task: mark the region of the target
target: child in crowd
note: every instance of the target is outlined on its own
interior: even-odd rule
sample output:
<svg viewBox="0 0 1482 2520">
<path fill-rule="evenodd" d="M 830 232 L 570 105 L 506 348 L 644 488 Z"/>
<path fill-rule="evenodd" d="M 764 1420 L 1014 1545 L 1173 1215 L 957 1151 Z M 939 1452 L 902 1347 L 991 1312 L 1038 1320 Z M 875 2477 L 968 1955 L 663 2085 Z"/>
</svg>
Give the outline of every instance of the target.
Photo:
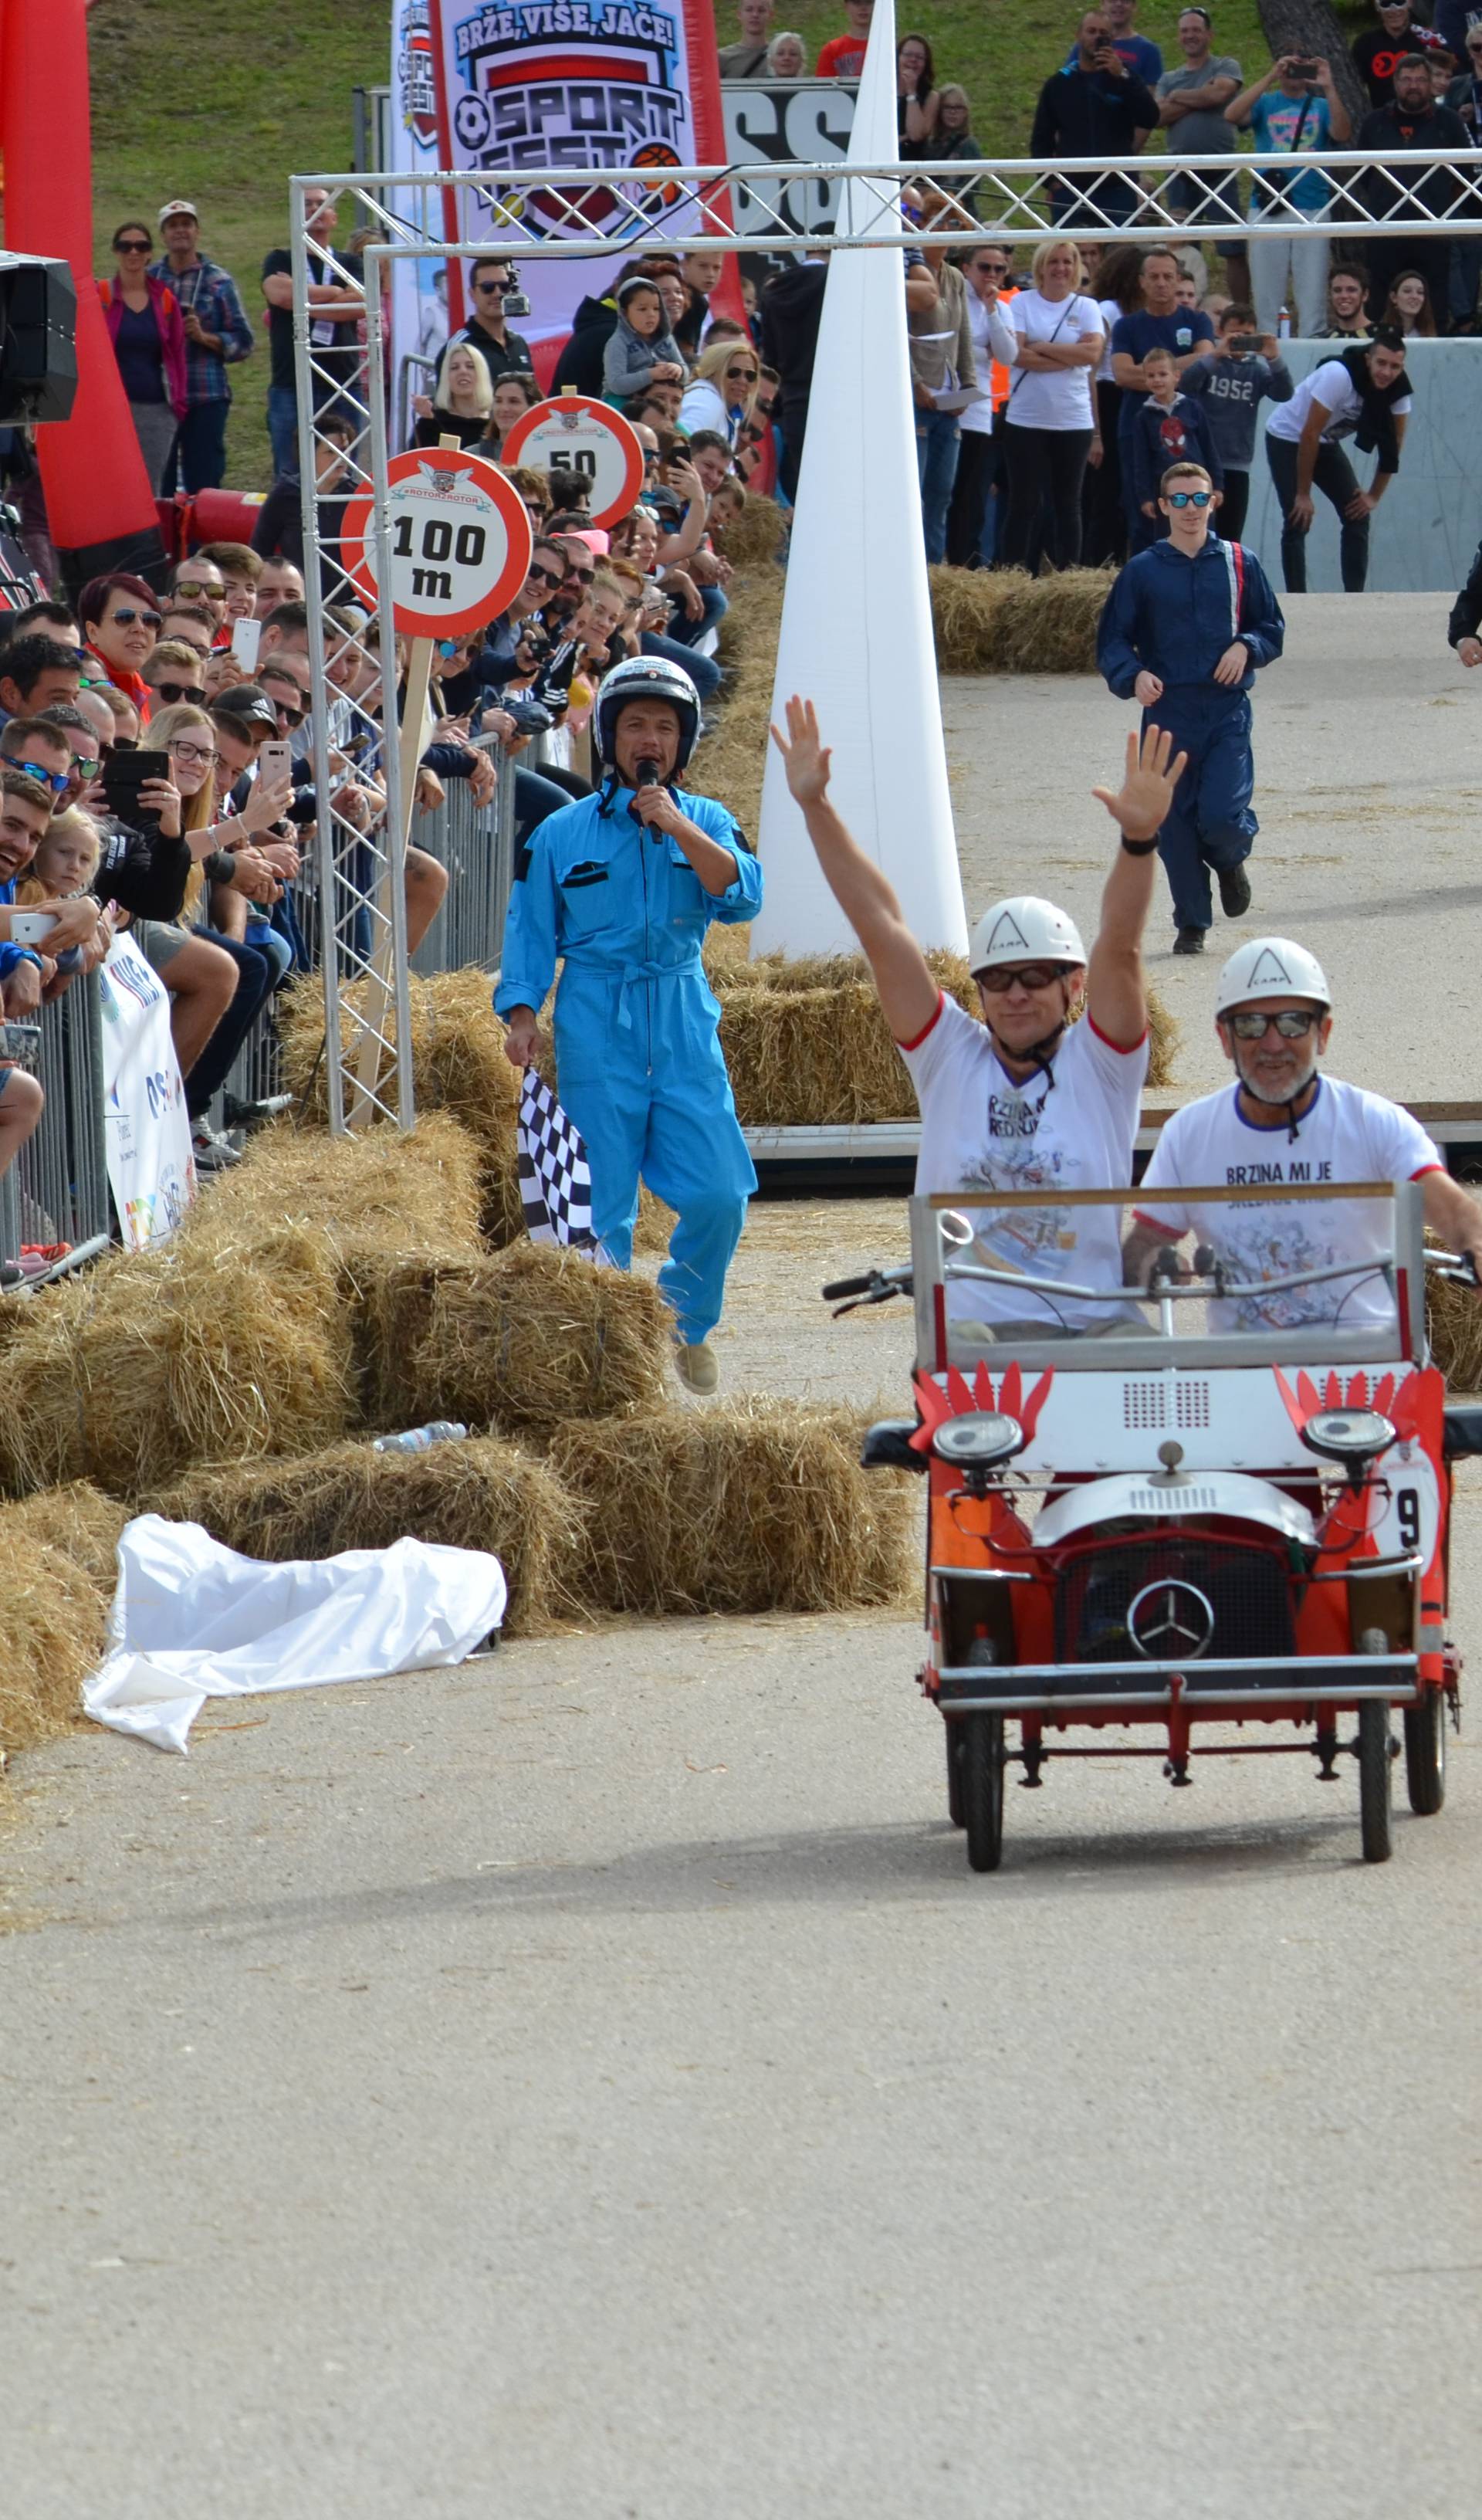
<svg viewBox="0 0 1482 2520">
<path fill-rule="evenodd" d="M 1168 530 L 1160 512 L 1158 484 L 1169 466 L 1189 459 L 1206 468 L 1217 490 L 1223 486 L 1223 470 L 1202 406 L 1180 389 L 1180 376 L 1172 351 L 1154 346 L 1144 355 L 1143 370 L 1147 398 L 1135 414 L 1132 433 L 1133 488 L 1140 520 L 1133 546 L 1136 551 L 1145 550 Z"/>
<path fill-rule="evenodd" d="M 1247 514 L 1250 470 L 1255 442 L 1257 407 L 1263 396 L 1281 403 L 1291 398 L 1295 384 L 1274 338 L 1257 336 L 1254 310 L 1249 304 L 1232 304 L 1218 319 L 1216 348 L 1200 355 L 1185 369 L 1181 382 L 1185 395 L 1201 397 L 1210 435 L 1225 475 L 1218 521 L 1222 538 L 1238 543 Z"/>
<path fill-rule="evenodd" d="M 54 816 L 37 846 L 27 874 L 16 884 L 15 904 L 19 909 L 85 895 L 91 890 L 101 855 L 101 837 L 92 817 L 76 806 Z M 112 925 L 105 912 L 91 948 L 79 944 L 64 950 L 55 957 L 57 977 L 46 989 L 48 999 L 61 995 L 73 978 L 102 960 L 112 940 Z"/>
<path fill-rule="evenodd" d="M 687 372 L 679 348 L 667 327 L 662 303 L 654 281 L 636 276 L 623 283 L 617 292 L 618 320 L 604 351 L 603 387 L 605 398 L 620 404 L 642 395 L 653 384 L 682 387 Z"/>
<path fill-rule="evenodd" d="M 741 520 L 744 514 L 746 493 L 743 485 L 739 480 L 729 479 L 721 483 L 710 501 L 707 520 L 709 531 L 721 533 Z"/>
</svg>

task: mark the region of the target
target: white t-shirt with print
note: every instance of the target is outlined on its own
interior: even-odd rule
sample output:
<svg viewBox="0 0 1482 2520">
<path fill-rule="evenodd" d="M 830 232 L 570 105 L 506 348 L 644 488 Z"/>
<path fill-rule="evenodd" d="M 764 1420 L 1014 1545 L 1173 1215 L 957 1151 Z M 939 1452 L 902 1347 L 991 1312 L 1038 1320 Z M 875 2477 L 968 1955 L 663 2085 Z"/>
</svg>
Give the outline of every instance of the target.
<svg viewBox="0 0 1482 2520">
<path fill-rule="evenodd" d="M 1008 425 L 1055 429 L 1090 428 L 1094 423 L 1090 369 L 1083 365 L 1055 372 L 1016 370 L 1006 411 Z M 1080 293 L 1058 301 L 1049 301 L 1033 288 L 1018 292 L 1005 310 L 1020 339 L 1068 346 L 1102 334 L 1103 319 L 1096 301 Z"/>
<path fill-rule="evenodd" d="M 922 1122 L 915 1188 L 918 1195 L 957 1192 L 979 1184 L 1003 1192 L 1128 1187 L 1148 1057 L 1146 1036 L 1129 1051 L 1118 1051 L 1086 1014 L 1066 1031 L 1053 1059 L 1054 1085 L 1040 1072 L 1021 1086 L 1007 1075 L 984 1024 L 944 996 L 926 1032 L 900 1050 L 915 1086 Z M 963 1257 L 1039 1277 L 1110 1287 L 1123 1283 L 1120 1243 L 1121 1213 L 1109 1207 L 966 1211 L 980 1239 Z M 947 1310 L 954 1319 L 1043 1321 L 1047 1329 L 1107 1328 L 1115 1308 L 960 1281 L 947 1283 Z"/>
<path fill-rule="evenodd" d="M 1237 1281 L 1249 1282 L 1388 1254 L 1375 1203 L 1303 1200 L 1268 1205 L 1185 1203 L 1166 1194 L 1184 1188 L 1408 1181 L 1444 1168 L 1437 1148 L 1420 1124 L 1396 1102 L 1324 1075 L 1294 1141 L 1285 1120 L 1273 1128 L 1245 1120 L 1234 1085 L 1188 1104 L 1164 1126 L 1141 1186 L 1137 1217 L 1176 1236 L 1191 1230 Z M 1210 1303 L 1210 1330 L 1299 1328 L 1318 1323 L 1353 1328 L 1394 1320 L 1394 1300 L 1379 1276 L 1346 1278 L 1272 1296 Z"/>
<path fill-rule="evenodd" d="M 1363 407 L 1361 393 L 1340 360 L 1325 361 L 1298 383 L 1289 401 L 1276 407 L 1267 423 L 1267 434 L 1294 442 L 1299 440 L 1314 402 L 1320 403 L 1332 415 L 1322 431 L 1323 443 L 1334 443 L 1354 433 L 1359 424 Z M 1392 417 L 1405 417 L 1413 408 L 1413 396 L 1404 394 L 1391 405 Z"/>
</svg>

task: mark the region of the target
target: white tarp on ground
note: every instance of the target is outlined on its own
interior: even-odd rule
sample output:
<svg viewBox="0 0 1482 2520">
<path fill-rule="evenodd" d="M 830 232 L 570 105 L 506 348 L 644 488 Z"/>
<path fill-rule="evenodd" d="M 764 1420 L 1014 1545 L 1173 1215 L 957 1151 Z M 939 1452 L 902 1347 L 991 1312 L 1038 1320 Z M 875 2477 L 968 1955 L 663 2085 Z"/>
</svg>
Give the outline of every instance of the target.
<svg viewBox="0 0 1482 2520">
<path fill-rule="evenodd" d="M 128 1523 L 118 1545 L 118 1581 L 110 1619 L 108 1654 L 83 1690 L 85 1711 L 101 1724 L 167 1749 L 185 1750 L 191 1725 L 206 1697 L 246 1695 L 458 1665 L 502 1624 L 508 1592 L 499 1559 L 484 1552 L 403 1538 L 386 1549 L 347 1552 L 325 1560 L 267 1563 L 245 1558 L 213 1540 L 202 1527 L 147 1514 Z"/>
</svg>

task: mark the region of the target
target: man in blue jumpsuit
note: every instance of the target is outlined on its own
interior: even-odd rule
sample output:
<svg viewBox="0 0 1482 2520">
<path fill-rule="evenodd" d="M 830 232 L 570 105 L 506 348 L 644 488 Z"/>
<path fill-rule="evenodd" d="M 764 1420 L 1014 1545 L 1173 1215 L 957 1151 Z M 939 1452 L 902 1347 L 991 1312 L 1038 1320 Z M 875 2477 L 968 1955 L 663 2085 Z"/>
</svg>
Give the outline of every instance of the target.
<svg viewBox="0 0 1482 2520">
<path fill-rule="evenodd" d="M 554 1023 L 561 1100 L 586 1144 L 592 1176 L 594 1232 L 619 1266 L 629 1266 L 641 1177 L 679 1217 L 657 1284 L 676 1317 L 676 1363 L 692 1390 L 713 1391 L 719 1372 L 707 1339 L 722 1311 L 725 1277 L 757 1181 L 741 1132 L 717 1033 L 719 1008 L 703 974 L 700 948 L 709 922 L 749 922 L 761 906 L 762 873 L 726 806 L 677 788 L 699 729 L 698 694 L 686 671 L 665 659 L 639 656 L 615 667 L 600 686 L 592 732 L 606 774 L 598 793 L 550 816 L 533 831 L 516 864 L 494 1006 L 507 1024 L 506 1056 L 521 1070 L 539 1056 L 538 1011 L 563 957 Z"/>
<path fill-rule="evenodd" d="M 1168 730 L 1189 760 L 1157 842 L 1173 897 L 1176 954 L 1201 953 L 1213 916 L 1209 870 L 1217 874 L 1222 907 L 1229 918 L 1243 915 L 1252 897 L 1244 863 L 1259 826 L 1251 804 L 1254 781 L 1249 697 L 1256 670 L 1281 654 L 1285 622 L 1256 556 L 1238 543 L 1226 543 L 1213 530 L 1219 498 L 1204 468 L 1184 461 L 1161 475 L 1159 505 L 1169 523 L 1168 538 L 1134 557 L 1116 577 L 1102 609 L 1098 636 L 1098 664 L 1114 696 L 1143 703 L 1145 725 Z"/>
</svg>

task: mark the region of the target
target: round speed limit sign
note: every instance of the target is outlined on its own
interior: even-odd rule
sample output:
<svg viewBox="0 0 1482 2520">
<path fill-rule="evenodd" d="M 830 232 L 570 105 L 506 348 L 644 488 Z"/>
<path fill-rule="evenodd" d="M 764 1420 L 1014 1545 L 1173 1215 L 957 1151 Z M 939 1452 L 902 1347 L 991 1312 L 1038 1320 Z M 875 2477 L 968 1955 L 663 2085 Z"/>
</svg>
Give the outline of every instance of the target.
<svg viewBox="0 0 1482 2520">
<path fill-rule="evenodd" d="M 457 636 L 483 625 L 508 607 L 528 574 L 532 549 L 530 518 L 516 489 L 491 464 L 454 448 L 415 449 L 392 458 L 387 469 L 392 608 L 397 631 L 413 639 Z M 341 563 L 373 607 L 379 603 L 371 493 L 363 493 L 347 504 L 341 533 Z"/>
<path fill-rule="evenodd" d="M 501 461 L 508 466 L 522 465 L 549 469 L 554 488 L 564 472 L 585 483 L 591 525 L 602 529 L 614 522 L 636 503 L 645 478 L 643 449 L 631 424 L 606 404 L 580 395 L 563 393 L 533 406 L 514 425 L 501 445 Z"/>
</svg>

